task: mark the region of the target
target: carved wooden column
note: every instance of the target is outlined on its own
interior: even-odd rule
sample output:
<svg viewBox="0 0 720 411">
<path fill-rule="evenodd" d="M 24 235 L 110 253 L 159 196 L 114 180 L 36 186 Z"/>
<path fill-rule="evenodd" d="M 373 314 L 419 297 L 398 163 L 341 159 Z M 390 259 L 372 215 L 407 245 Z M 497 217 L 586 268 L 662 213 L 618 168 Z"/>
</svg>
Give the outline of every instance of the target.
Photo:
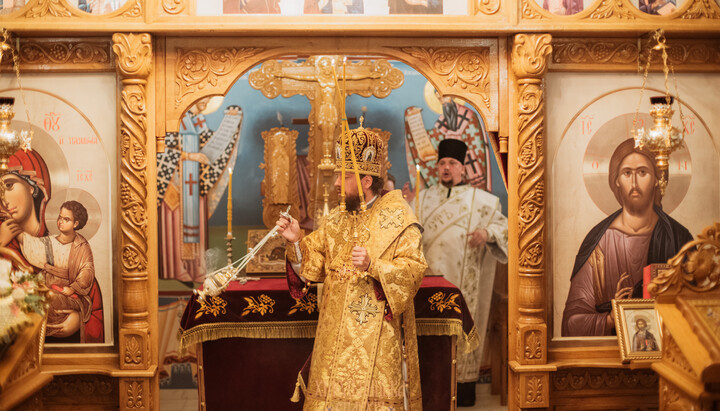
<svg viewBox="0 0 720 411">
<path fill-rule="evenodd" d="M 151 37 L 148 33 L 134 34 L 115 33 L 112 37 L 113 51 L 116 55 L 117 72 L 121 80 L 120 101 L 120 143 L 119 170 L 120 176 L 119 217 L 121 258 L 120 269 L 119 345 L 119 369 L 131 371 L 119 379 L 120 409 L 152 409 L 151 383 L 155 370 L 152 370 L 150 333 L 149 300 L 157 297 L 149 294 L 148 261 L 148 164 L 148 80 L 152 67 L 152 54 Z"/>
<path fill-rule="evenodd" d="M 543 78 L 547 68 L 547 58 L 552 49 L 550 34 L 517 34 L 514 39 L 511 54 L 512 69 L 515 79 L 513 106 L 514 133 L 511 137 L 509 156 L 510 165 L 509 192 L 515 191 L 516 195 L 511 195 L 510 230 L 516 234 L 517 242 L 511 245 L 510 295 L 511 325 L 509 356 L 511 368 L 509 386 L 509 409 L 524 408 L 544 408 L 549 406 L 549 369 L 547 365 L 547 325 L 545 282 L 545 226 L 546 222 L 545 203 L 545 155 Z"/>
</svg>

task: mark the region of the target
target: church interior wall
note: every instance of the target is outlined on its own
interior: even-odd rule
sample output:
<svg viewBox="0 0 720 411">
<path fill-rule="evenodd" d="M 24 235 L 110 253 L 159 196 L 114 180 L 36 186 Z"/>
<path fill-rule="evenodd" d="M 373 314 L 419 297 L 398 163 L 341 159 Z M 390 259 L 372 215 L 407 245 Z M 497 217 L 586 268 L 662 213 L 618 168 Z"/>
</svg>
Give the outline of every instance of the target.
<svg viewBox="0 0 720 411">
<path fill-rule="evenodd" d="M 657 377 L 647 364 L 621 364 L 616 340 L 560 341 L 558 325 L 567 290 L 568 268 L 586 230 L 606 214 L 589 197 L 579 173 L 588 141 L 601 126 L 619 115 L 634 114 L 641 82 L 634 57 L 623 62 L 621 71 L 609 61 L 564 66 L 552 60 L 550 72 L 511 68 L 513 61 L 550 60 L 550 54 L 530 47 L 530 56 L 515 49 L 517 35 L 549 44 L 562 37 L 581 35 L 612 39 L 622 35 L 641 45 L 646 33 L 663 26 L 671 40 L 688 37 L 707 44 L 708 56 L 679 65 L 678 87 L 688 112 L 695 116 L 695 133 L 706 135 L 689 149 L 692 173 L 687 193 L 671 213 L 695 234 L 720 216 L 719 120 L 713 114 L 720 103 L 720 77 L 717 73 L 720 1 L 680 0 L 673 15 L 650 16 L 638 11 L 638 1 L 583 2 L 584 11 L 572 16 L 555 16 L 542 8 L 542 1 L 469 2 L 467 16 L 339 16 L 198 16 L 194 1 L 129 0 L 109 14 L 98 16 L 84 14 L 65 1 L 27 0 L 27 6 L 17 7 L 0 16 L 0 25 L 20 34 L 23 42 L 33 39 L 67 42 L 69 35 L 110 43 L 112 34 L 118 49 L 101 63 L 53 55 L 23 57 L 30 68 L 23 76 L 24 87 L 48 90 L 73 104 L 96 129 L 107 164 L 108 194 L 99 201 L 102 209 L 115 211 L 101 226 L 108 232 L 97 248 L 106 257 L 109 271 L 97 274 L 103 283 L 110 339 L 101 347 L 47 349 L 43 361 L 44 371 L 56 377 L 53 387 L 87 384 L 74 375 L 97 376 L 91 397 L 110 399 L 111 408 L 158 409 L 157 230 L 153 158 L 165 131 L 177 129 L 178 110 L 174 93 L 178 52 L 174 47 L 243 46 L 260 38 L 266 51 L 240 62 L 252 66 L 279 55 L 270 49 L 279 48 L 390 56 L 408 45 L 424 50 L 474 51 L 487 43 L 501 43 L 492 85 L 499 87 L 490 119 L 492 131 L 510 140 L 510 150 L 497 155 L 510 157 L 504 210 L 511 215 L 510 320 L 510 405 L 515 408 L 596 409 L 657 403 Z M 251 227 L 259 226 L 259 186 L 263 172 L 258 167 L 263 145 L 258 132 L 278 126 L 277 111 L 282 112 L 285 127 L 295 118 L 307 117 L 307 100 L 302 97 L 267 99 L 247 85 L 247 74 L 236 78 L 224 72 L 219 76 L 229 100 L 237 98 L 247 115 L 242 131 L 238 161 L 243 170 L 233 184 L 237 193 L 250 192 L 236 197 L 236 223 Z M 428 78 L 444 92 L 479 99 L 466 88 L 473 84 L 458 82 L 458 65 L 446 72 L 435 57 L 397 63 L 405 73 L 407 83 L 384 100 L 349 97 L 348 114 L 355 117 L 367 106 L 367 126 L 386 127 L 392 132 L 390 158 L 399 186 L 409 180 L 403 146 L 402 110 L 411 105 L 423 105 L 421 89 Z M 533 166 L 547 186 L 546 196 L 539 196 L 540 225 L 524 231 L 517 227 L 527 180 L 518 174 L 524 158 L 516 143 L 528 133 L 541 154 Z M 542 110 L 529 122 L 519 120 L 523 86 L 543 83 Z M 540 245 L 539 261 L 529 272 L 520 260 L 520 249 L 531 243 Z M 502 197 L 504 185 L 495 156 L 491 156 L 494 186 Z M 222 199 L 210 227 L 222 227 L 226 201 Z M 13 80 L 6 64 L 0 82 L 0 89 L 11 88 Z M 647 87 L 663 91 L 661 74 L 651 74 Z M 258 36 L 255 40 L 224 39 L 216 44 L 210 36 Z M 53 110 L 34 111 L 39 127 Z M 79 178 L 73 159 L 68 166 L 68 181 Z M 137 67 L 113 55 L 139 57 Z M 621 390 L 611 405 L 600 398 Z M 436 117 L 424 105 L 426 126 Z M 16 121 L 23 122 L 23 109 L 17 108 Z M 647 91 L 639 112 L 647 112 Z M 292 126 L 303 134 L 308 126 Z M 220 121 L 208 114 L 209 124 Z M 588 115 L 586 106 L 599 111 Z"/>
</svg>

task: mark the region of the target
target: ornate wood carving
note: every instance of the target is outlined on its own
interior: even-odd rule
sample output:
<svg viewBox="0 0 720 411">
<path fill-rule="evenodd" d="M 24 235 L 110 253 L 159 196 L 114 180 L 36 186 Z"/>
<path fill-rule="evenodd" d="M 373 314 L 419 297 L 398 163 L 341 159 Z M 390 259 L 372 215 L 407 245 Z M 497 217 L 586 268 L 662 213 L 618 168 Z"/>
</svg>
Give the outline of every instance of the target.
<svg viewBox="0 0 720 411">
<path fill-rule="evenodd" d="M 36 4 L 31 7 L 23 16 L 27 18 L 40 18 L 48 16 L 57 17 L 72 17 L 72 13 L 66 6 L 64 2 L 60 0 L 38 0 Z"/>
<path fill-rule="evenodd" d="M 476 7 L 477 12 L 487 15 L 491 15 L 497 13 L 500 7 L 500 0 L 477 0 Z"/>
<path fill-rule="evenodd" d="M 699 411 L 705 409 L 711 409 L 709 408 L 703 408 L 699 402 L 694 401 L 682 393 L 683 392 L 670 383 L 663 379 L 660 381 L 660 403 L 663 404 L 663 409 L 671 411 Z"/>
<path fill-rule="evenodd" d="M 151 396 L 151 392 L 149 383 L 149 379 L 144 379 L 122 378 L 120 381 L 120 409 L 129 410 L 147 410 L 154 409 L 153 404 L 154 399 Z"/>
<path fill-rule="evenodd" d="M 20 40 L 19 56 L 22 72 L 39 72 L 75 70 L 88 71 L 111 71 L 115 69 L 114 56 L 111 50 L 111 41 L 102 39 L 96 40 L 90 40 L 78 38 L 70 39 L 25 38 Z M 3 58 L 2 65 L 2 70 L 11 70 L 11 62 L 9 57 Z"/>
<path fill-rule="evenodd" d="M 591 38 L 554 38 L 552 42 L 553 51 L 552 56 L 552 61 L 553 65 L 560 64 L 627 64 L 637 65 L 638 51 L 637 39 Z"/>
<path fill-rule="evenodd" d="M 429 65 L 432 70 L 446 79 L 447 87 L 458 87 L 480 96 L 486 108 L 491 110 L 490 81 L 490 47 L 464 48 L 432 48 L 408 47 L 401 50 L 406 53 Z"/>
<path fill-rule="evenodd" d="M 264 50 L 262 48 L 231 48 L 177 49 L 177 62 L 175 70 L 176 79 L 175 102 L 175 108 L 180 107 L 184 97 L 192 93 L 198 92 L 207 86 L 217 86 L 219 78 L 229 75 L 240 63 Z"/>
<path fill-rule="evenodd" d="M 696 378 L 698 377 L 683 354 L 677 343 L 665 326 L 663 328 L 663 359 L 668 361 L 692 376 Z"/>
<path fill-rule="evenodd" d="M 118 380 L 110 376 L 98 375 L 55 375 L 52 381 L 42 389 L 42 400 L 43 406 L 47 409 L 71 409 L 77 405 L 80 398 L 83 405 L 89 409 L 117 409 L 119 399 L 118 384 Z"/>
<path fill-rule="evenodd" d="M 661 272 L 648 287 L 648 291 L 654 296 L 666 293 L 677 294 L 684 288 L 697 292 L 706 292 L 714 290 L 720 283 L 720 233 L 720 222 L 705 228 L 702 233 L 698 235 L 696 240 L 690 242 L 683 246 L 676 256 L 668 261 L 672 269 Z"/>
<path fill-rule="evenodd" d="M 646 389 L 653 390 L 658 385 L 658 375 L 651 370 L 645 369 L 636 370 L 622 369 L 582 368 L 574 368 L 572 369 L 560 370 L 552 374 L 553 391 L 574 391 L 587 389 L 598 390 L 602 389 L 617 390 L 627 390 Z"/>
<path fill-rule="evenodd" d="M 287 206 L 291 206 L 290 214 L 299 219 L 299 198 L 297 178 L 297 166 L 296 143 L 298 131 L 284 128 L 275 128 L 261 133 L 264 143 L 264 163 L 259 166 L 266 172 L 261 185 L 261 191 L 263 195 L 263 221 L 267 228 L 273 228 L 280 212 L 286 211 Z"/>
<path fill-rule="evenodd" d="M 148 33 L 134 34 L 124 34 L 118 33 L 113 35 L 113 51 L 116 55 L 117 70 L 121 80 L 120 121 L 120 221 L 122 257 L 120 267 L 122 298 L 122 305 L 119 336 L 120 358 L 120 369 L 147 369 L 149 362 L 149 345 L 148 332 L 149 326 L 148 301 L 150 297 L 148 290 L 148 214 L 147 135 L 148 131 L 147 98 L 147 79 L 151 69 L 152 55 L 151 37 Z"/>
<path fill-rule="evenodd" d="M 183 13 L 186 9 L 186 0 L 162 0 L 163 11 L 168 14 L 175 15 Z"/>
<path fill-rule="evenodd" d="M 686 12 L 682 14 L 681 19 L 720 19 L 720 12 L 718 9 L 718 5 L 712 0 L 695 0 L 691 5 Z"/>
<path fill-rule="evenodd" d="M 686 65 L 694 65 L 692 66 L 704 65 L 711 66 L 716 72 L 720 63 L 720 41 L 716 40 L 696 40 L 674 39 L 668 42 L 668 61 L 675 66 L 676 70 L 679 66 Z M 652 64 L 662 66 L 660 53 L 653 53 L 653 59 Z M 647 55 L 642 55 L 640 61 L 641 66 L 646 63 Z"/>
<path fill-rule="evenodd" d="M 143 16 L 143 4 L 142 0 L 130 0 L 132 5 L 122 12 L 122 17 L 130 17 L 135 18 Z"/>
<path fill-rule="evenodd" d="M 523 19 L 543 19 L 547 18 L 540 13 L 536 11 L 535 7 L 537 7 L 535 2 L 532 0 L 522 0 L 522 5 L 521 12 Z"/>
<path fill-rule="evenodd" d="M 603 0 L 593 12 L 588 15 L 585 19 L 626 19 L 631 20 L 638 19 L 634 12 L 627 7 L 631 3 L 620 0 Z"/>
<path fill-rule="evenodd" d="M 519 380 L 520 383 L 518 388 L 522 392 L 519 397 L 520 401 L 518 405 L 522 408 L 534 408 L 549 407 L 549 375 L 545 373 L 525 373 L 520 375 Z"/>
<path fill-rule="evenodd" d="M 546 349 L 547 333 L 544 308 L 545 295 L 544 288 L 545 253 L 544 249 L 545 213 L 544 182 L 545 167 L 544 144 L 544 99 L 542 85 L 542 79 L 547 68 L 547 55 L 552 51 L 550 35 L 517 34 L 512 47 L 512 67 L 517 80 L 518 88 L 516 92 L 515 108 L 517 112 L 516 127 L 518 131 L 517 151 L 518 235 L 518 280 L 517 303 L 519 315 L 517 325 L 517 353 L 515 357 L 522 364 L 543 363 L 547 361 Z"/>
</svg>

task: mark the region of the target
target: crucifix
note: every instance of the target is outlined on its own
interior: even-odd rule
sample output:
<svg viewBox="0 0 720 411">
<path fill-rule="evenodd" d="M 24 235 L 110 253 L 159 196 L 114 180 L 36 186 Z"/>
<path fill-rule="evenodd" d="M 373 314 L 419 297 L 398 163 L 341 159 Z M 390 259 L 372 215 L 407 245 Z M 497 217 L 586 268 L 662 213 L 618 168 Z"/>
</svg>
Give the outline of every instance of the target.
<svg viewBox="0 0 720 411">
<path fill-rule="evenodd" d="M 393 89 L 400 87 L 404 81 L 404 75 L 386 60 L 361 60 L 353 61 L 345 60 L 342 56 L 324 55 L 310 57 L 303 61 L 289 60 L 270 60 L 262 64 L 260 69 L 250 73 L 249 82 L 252 87 L 261 91 L 267 98 L 274 98 L 280 95 L 287 97 L 295 95 L 305 95 L 309 100 L 312 106 L 307 120 L 310 126 L 309 135 L 308 172 L 311 180 L 308 210 L 308 216 L 315 216 L 316 200 L 322 201 L 323 189 L 324 185 L 332 186 L 333 181 L 334 161 L 332 157 L 334 141 L 341 129 L 341 121 L 344 114 L 340 112 L 340 99 L 352 94 L 357 94 L 365 97 L 374 96 L 380 98 L 387 97 Z M 335 200 L 336 194 L 331 190 L 330 194 L 331 202 Z M 338 85 L 342 88 L 345 83 L 347 88 L 344 96 Z M 318 179 L 318 169 L 321 175 Z"/>
</svg>

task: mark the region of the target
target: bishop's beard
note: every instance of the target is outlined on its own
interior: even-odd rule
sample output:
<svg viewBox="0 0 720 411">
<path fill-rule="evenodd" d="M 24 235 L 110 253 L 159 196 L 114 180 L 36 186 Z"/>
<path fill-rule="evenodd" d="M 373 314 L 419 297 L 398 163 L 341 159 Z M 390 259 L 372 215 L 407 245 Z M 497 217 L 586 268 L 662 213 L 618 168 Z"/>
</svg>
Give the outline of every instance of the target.
<svg viewBox="0 0 720 411">
<path fill-rule="evenodd" d="M 358 211 L 360 207 L 360 200 L 359 195 L 355 195 L 347 194 L 346 192 L 346 199 L 345 197 L 346 206 L 346 210 L 351 211 Z"/>
</svg>

